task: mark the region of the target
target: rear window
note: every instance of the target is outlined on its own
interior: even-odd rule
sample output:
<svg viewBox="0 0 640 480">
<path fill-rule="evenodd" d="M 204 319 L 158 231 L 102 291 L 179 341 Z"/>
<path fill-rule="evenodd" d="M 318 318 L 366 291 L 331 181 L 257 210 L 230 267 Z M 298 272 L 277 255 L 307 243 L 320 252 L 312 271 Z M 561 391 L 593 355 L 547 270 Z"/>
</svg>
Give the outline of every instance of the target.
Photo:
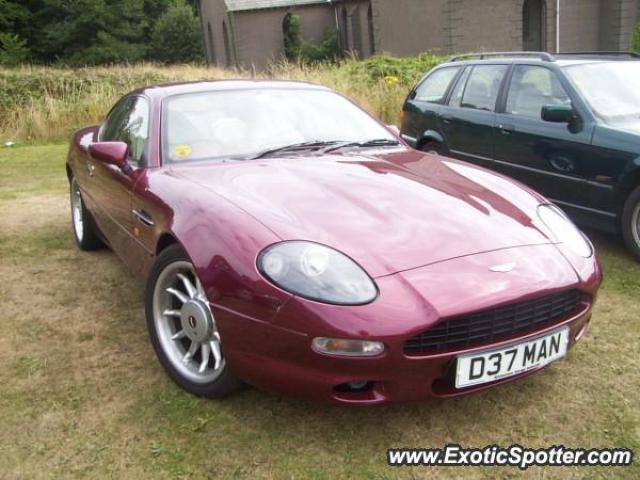
<svg viewBox="0 0 640 480">
<path fill-rule="evenodd" d="M 437 70 L 428 76 L 417 88 L 414 100 L 435 103 L 443 103 L 450 84 L 460 69 L 460 67 L 450 67 Z"/>
</svg>

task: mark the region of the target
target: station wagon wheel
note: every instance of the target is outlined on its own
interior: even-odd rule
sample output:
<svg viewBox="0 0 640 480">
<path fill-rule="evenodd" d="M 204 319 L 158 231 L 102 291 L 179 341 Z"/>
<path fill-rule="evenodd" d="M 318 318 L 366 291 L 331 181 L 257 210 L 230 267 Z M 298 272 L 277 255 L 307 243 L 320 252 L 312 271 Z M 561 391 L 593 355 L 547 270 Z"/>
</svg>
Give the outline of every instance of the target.
<svg viewBox="0 0 640 480">
<path fill-rule="evenodd" d="M 443 152 L 442 145 L 438 143 L 433 141 L 429 141 L 420 146 L 420 150 L 429 153 L 436 155 L 442 155 Z"/>
<path fill-rule="evenodd" d="M 72 177 L 70 183 L 70 199 L 72 227 L 76 243 L 81 250 L 94 250 L 102 247 L 104 245 L 96 233 L 96 228 L 92 218 L 86 208 L 83 201 L 81 191 L 78 183 L 75 177 Z"/>
<path fill-rule="evenodd" d="M 235 391 L 241 384 L 228 369 L 222 345 L 222 339 L 206 294 L 189 259 L 178 245 L 173 245 L 162 252 L 152 270 L 147 288 L 147 322 L 152 343 L 161 362 L 173 380 L 186 390 L 194 394 L 211 397 L 221 397 Z"/>
<path fill-rule="evenodd" d="M 622 218 L 622 231 L 624 240 L 627 247 L 637 260 L 640 261 L 640 187 L 637 188 L 631 192 L 625 203 Z"/>
</svg>

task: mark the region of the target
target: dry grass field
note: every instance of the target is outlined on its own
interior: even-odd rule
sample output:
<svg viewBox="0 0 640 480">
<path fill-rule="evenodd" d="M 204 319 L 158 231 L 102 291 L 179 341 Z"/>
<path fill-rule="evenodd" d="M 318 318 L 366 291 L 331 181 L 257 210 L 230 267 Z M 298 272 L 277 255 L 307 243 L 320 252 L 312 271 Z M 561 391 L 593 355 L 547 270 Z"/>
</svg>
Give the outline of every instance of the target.
<svg viewBox="0 0 640 480">
<path fill-rule="evenodd" d="M 561 444 L 574 447 L 628 447 L 640 451 L 639 361 L 640 355 L 640 267 L 627 256 L 616 238 L 593 234 L 607 276 L 588 334 L 565 360 L 521 381 L 466 398 L 375 408 L 348 409 L 289 400 L 250 389 L 223 401 L 200 400 L 183 392 L 165 377 L 148 341 L 143 314 L 143 287 L 108 250 L 85 254 L 75 248 L 69 223 L 67 184 L 64 172 L 65 144 L 0 149 L 0 437 L 0 479 L 83 478 L 246 478 L 497 479 L 640 478 L 638 463 L 629 468 L 532 468 L 523 473 L 511 468 L 391 468 L 386 466 L 387 447 L 440 447 L 449 441 L 477 447 L 495 443 L 506 446 L 516 442 L 533 448 Z"/>
<path fill-rule="evenodd" d="M 444 58 L 427 54 L 420 57 L 403 59 L 376 57 L 365 62 L 349 60 L 339 64 L 310 66 L 284 63 L 274 65 L 267 71 L 258 73 L 250 70 L 211 68 L 194 65 L 165 66 L 150 64 L 81 68 L 74 69 L 34 66 L 11 68 L 0 67 L 0 141 L 39 143 L 65 140 L 78 128 L 100 122 L 119 97 L 133 89 L 148 85 L 178 81 L 218 80 L 231 79 L 268 79 L 297 80 L 326 85 L 350 97 L 379 118 L 390 123 L 398 123 L 402 103 L 410 89 L 420 77 Z"/>
</svg>

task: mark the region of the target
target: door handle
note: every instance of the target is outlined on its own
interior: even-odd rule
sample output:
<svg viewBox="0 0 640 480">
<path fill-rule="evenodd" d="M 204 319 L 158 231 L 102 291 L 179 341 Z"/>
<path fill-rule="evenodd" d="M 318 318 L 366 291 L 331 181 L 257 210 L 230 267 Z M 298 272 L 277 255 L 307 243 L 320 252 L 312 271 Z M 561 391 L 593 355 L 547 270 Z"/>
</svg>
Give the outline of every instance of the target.
<svg viewBox="0 0 640 480">
<path fill-rule="evenodd" d="M 151 215 L 148 214 L 148 213 L 141 209 L 136 209 L 132 210 L 133 214 L 139 222 L 147 226 L 153 226 L 154 222 Z"/>
<path fill-rule="evenodd" d="M 508 135 L 514 132 L 515 132 L 515 127 L 512 125 L 501 124 L 497 126 L 501 134 L 506 135 Z"/>
<path fill-rule="evenodd" d="M 92 163 L 86 163 L 89 176 L 93 176 L 95 169 L 95 165 L 91 164 Z"/>
<path fill-rule="evenodd" d="M 448 124 L 452 123 L 453 117 L 452 115 L 445 114 L 447 115 L 441 115 L 441 116 L 443 123 Z"/>
</svg>

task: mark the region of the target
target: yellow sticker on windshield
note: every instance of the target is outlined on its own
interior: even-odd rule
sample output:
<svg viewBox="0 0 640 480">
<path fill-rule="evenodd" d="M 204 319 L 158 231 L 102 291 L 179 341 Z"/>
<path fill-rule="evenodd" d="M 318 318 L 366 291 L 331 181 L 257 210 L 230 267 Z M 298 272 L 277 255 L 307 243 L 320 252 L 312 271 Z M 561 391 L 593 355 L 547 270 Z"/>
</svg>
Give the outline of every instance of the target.
<svg viewBox="0 0 640 480">
<path fill-rule="evenodd" d="M 192 148 L 188 145 L 179 145 L 174 148 L 172 153 L 174 157 L 182 159 L 185 158 L 189 157 L 192 153 Z"/>
</svg>

